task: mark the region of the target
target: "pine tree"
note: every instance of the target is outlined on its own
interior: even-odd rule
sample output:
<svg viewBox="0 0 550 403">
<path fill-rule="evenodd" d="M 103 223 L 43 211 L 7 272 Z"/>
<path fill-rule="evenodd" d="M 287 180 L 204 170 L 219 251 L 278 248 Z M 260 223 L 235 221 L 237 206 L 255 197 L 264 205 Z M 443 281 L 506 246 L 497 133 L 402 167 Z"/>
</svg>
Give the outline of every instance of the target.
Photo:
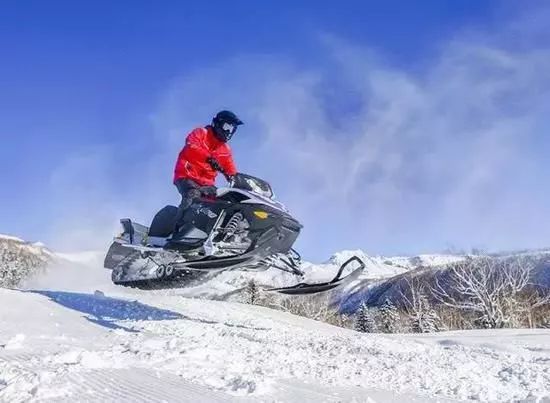
<svg viewBox="0 0 550 403">
<path fill-rule="evenodd" d="M 424 317 L 423 326 L 423 330 L 422 328 L 423 333 L 429 333 L 438 332 L 439 330 L 439 318 L 436 313 L 434 309 L 430 306 L 427 310 Z"/>
<path fill-rule="evenodd" d="M 429 333 L 438 331 L 438 325 L 439 319 L 435 311 L 429 302 L 429 301 L 425 295 L 420 295 L 419 300 L 418 307 L 412 319 L 412 331 L 416 333 Z"/>
<path fill-rule="evenodd" d="M 259 296 L 259 289 L 256 282 L 254 280 L 250 280 L 247 285 L 245 289 L 246 301 L 246 303 L 251 304 L 256 304 L 258 300 Z"/>
<path fill-rule="evenodd" d="M 355 324 L 355 329 L 360 332 L 368 333 L 372 333 L 376 331 L 376 324 L 373 310 L 369 308 L 367 304 L 363 302 L 360 307 L 356 315 Z"/>
<path fill-rule="evenodd" d="M 387 297 L 379 312 L 380 322 L 380 326 L 381 330 L 385 333 L 397 333 L 399 326 L 399 314 L 394 304 Z"/>
</svg>

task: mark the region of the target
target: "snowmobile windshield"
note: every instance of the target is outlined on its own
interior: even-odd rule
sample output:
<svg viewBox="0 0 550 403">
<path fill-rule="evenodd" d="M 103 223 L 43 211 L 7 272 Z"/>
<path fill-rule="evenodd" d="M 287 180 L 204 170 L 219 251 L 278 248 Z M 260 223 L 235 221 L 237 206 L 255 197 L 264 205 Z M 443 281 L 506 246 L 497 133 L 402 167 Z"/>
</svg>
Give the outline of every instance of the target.
<svg viewBox="0 0 550 403">
<path fill-rule="evenodd" d="M 274 194 L 271 187 L 269 183 L 261 179 L 245 174 L 239 173 L 234 176 L 233 181 L 233 187 L 249 191 L 271 199 L 274 197 Z"/>
</svg>

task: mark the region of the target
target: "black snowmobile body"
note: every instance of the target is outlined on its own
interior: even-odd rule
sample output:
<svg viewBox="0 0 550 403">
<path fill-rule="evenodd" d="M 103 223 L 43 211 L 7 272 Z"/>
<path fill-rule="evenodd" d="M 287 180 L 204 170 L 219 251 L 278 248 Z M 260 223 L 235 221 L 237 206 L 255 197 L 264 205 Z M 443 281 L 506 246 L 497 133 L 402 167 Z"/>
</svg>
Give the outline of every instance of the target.
<svg viewBox="0 0 550 403">
<path fill-rule="evenodd" d="M 218 189 L 216 198 L 201 198 L 189 208 L 186 214 L 186 222 L 191 224 L 183 237 L 172 239 L 177 210 L 175 206 L 166 206 L 157 213 L 149 227 L 134 223 L 129 219 L 120 220 L 124 231 L 116 237 L 106 256 L 104 266 L 112 271 L 112 280 L 116 284 L 145 287 L 164 287 L 194 279 L 202 273 L 229 270 L 265 270 L 272 267 L 301 276 L 299 254 L 292 247 L 300 232 L 302 226 L 281 203 L 274 200 L 270 184 L 260 179 L 246 174 L 236 174 L 229 188 Z M 305 284 L 272 290 L 289 294 L 305 294 L 330 290 L 356 277 L 365 265 L 358 259 L 350 259 L 358 261 L 360 267 L 346 277 L 341 277 L 343 269 L 349 262 L 342 267 L 333 281 L 321 284 Z"/>
</svg>

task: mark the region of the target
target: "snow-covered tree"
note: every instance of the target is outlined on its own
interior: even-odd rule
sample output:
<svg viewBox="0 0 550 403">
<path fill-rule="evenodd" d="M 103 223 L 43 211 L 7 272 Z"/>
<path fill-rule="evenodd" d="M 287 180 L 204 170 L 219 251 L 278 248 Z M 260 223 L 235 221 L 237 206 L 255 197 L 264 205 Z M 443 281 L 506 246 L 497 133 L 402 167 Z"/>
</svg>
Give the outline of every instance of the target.
<svg viewBox="0 0 550 403">
<path fill-rule="evenodd" d="M 366 333 L 371 333 L 376 332 L 376 328 L 375 313 L 373 309 L 369 308 L 367 304 L 364 301 L 357 312 L 354 325 L 355 330 Z"/>
<path fill-rule="evenodd" d="M 411 331 L 418 333 L 425 333 L 438 331 L 438 325 L 439 319 L 430 301 L 427 296 L 428 292 L 425 282 L 418 277 L 406 278 L 404 285 L 400 288 L 401 299 L 404 309 L 411 321 Z"/>
<path fill-rule="evenodd" d="M 273 304 L 272 307 L 297 315 L 320 321 L 331 323 L 340 315 L 338 312 L 338 308 L 333 306 L 331 302 L 331 294 L 327 293 L 319 294 L 292 296 L 287 296 L 279 295 L 278 302 Z"/>
<path fill-rule="evenodd" d="M 16 287 L 25 279 L 29 277 L 45 267 L 49 259 L 43 248 L 12 238 L 0 236 L 0 287 Z"/>
<path fill-rule="evenodd" d="M 439 331 L 439 320 L 438 316 L 433 307 L 430 303 L 428 299 L 425 295 L 421 294 L 419 298 L 419 304 L 418 308 L 415 313 L 412 317 L 412 331 L 416 333 L 428 333 L 435 332 Z"/>
<path fill-rule="evenodd" d="M 478 327 L 500 328 L 514 323 L 520 313 L 521 308 L 518 302 L 520 294 L 525 291 L 529 283 L 530 275 L 529 265 L 523 265 L 521 260 L 502 260 L 486 257 L 482 257 L 455 264 L 449 268 L 448 279 L 444 284 L 436 277 L 436 284 L 432 289 L 432 293 L 439 303 L 474 315 L 474 322 Z"/>
<path fill-rule="evenodd" d="M 530 328 L 536 327 L 538 323 L 544 323 L 545 318 L 550 324 L 550 289 L 546 287 L 542 287 L 531 284 L 527 292 L 523 292 L 520 297 L 517 305 L 516 326 L 523 324 Z"/>
<path fill-rule="evenodd" d="M 255 304 L 258 302 L 259 296 L 259 288 L 256 282 L 252 279 L 248 282 L 248 283 L 245 289 L 246 303 L 251 304 Z"/>
<path fill-rule="evenodd" d="M 385 333 L 394 333 L 398 332 L 400 326 L 399 325 L 400 317 L 397 309 L 390 299 L 386 298 L 384 304 L 380 307 L 379 312 L 379 329 Z"/>
</svg>

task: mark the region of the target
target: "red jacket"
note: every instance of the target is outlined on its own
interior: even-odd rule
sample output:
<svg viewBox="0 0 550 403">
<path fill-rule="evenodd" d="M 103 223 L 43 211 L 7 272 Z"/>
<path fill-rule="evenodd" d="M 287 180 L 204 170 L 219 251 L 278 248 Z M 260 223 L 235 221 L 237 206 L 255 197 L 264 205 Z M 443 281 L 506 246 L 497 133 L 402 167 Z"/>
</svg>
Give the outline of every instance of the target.
<svg viewBox="0 0 550 403">
<path fill-rule="evenodd" d="M 190 179 L 203 186 L 209 186 L 214 185 L 217 173 L 206 160 L 210 157 L 215 158 L 223 169 L 227 175 L 235 175 L 237 172 L 233 159 L 231 150 L 228 144 L 220 141 L 216 137 L 211 126 L 204 128 L 195 128 L 187 137 L 186 144 L 179 154 L 175 167 L 174 182 L 180 179 Z"/>
</svg>

